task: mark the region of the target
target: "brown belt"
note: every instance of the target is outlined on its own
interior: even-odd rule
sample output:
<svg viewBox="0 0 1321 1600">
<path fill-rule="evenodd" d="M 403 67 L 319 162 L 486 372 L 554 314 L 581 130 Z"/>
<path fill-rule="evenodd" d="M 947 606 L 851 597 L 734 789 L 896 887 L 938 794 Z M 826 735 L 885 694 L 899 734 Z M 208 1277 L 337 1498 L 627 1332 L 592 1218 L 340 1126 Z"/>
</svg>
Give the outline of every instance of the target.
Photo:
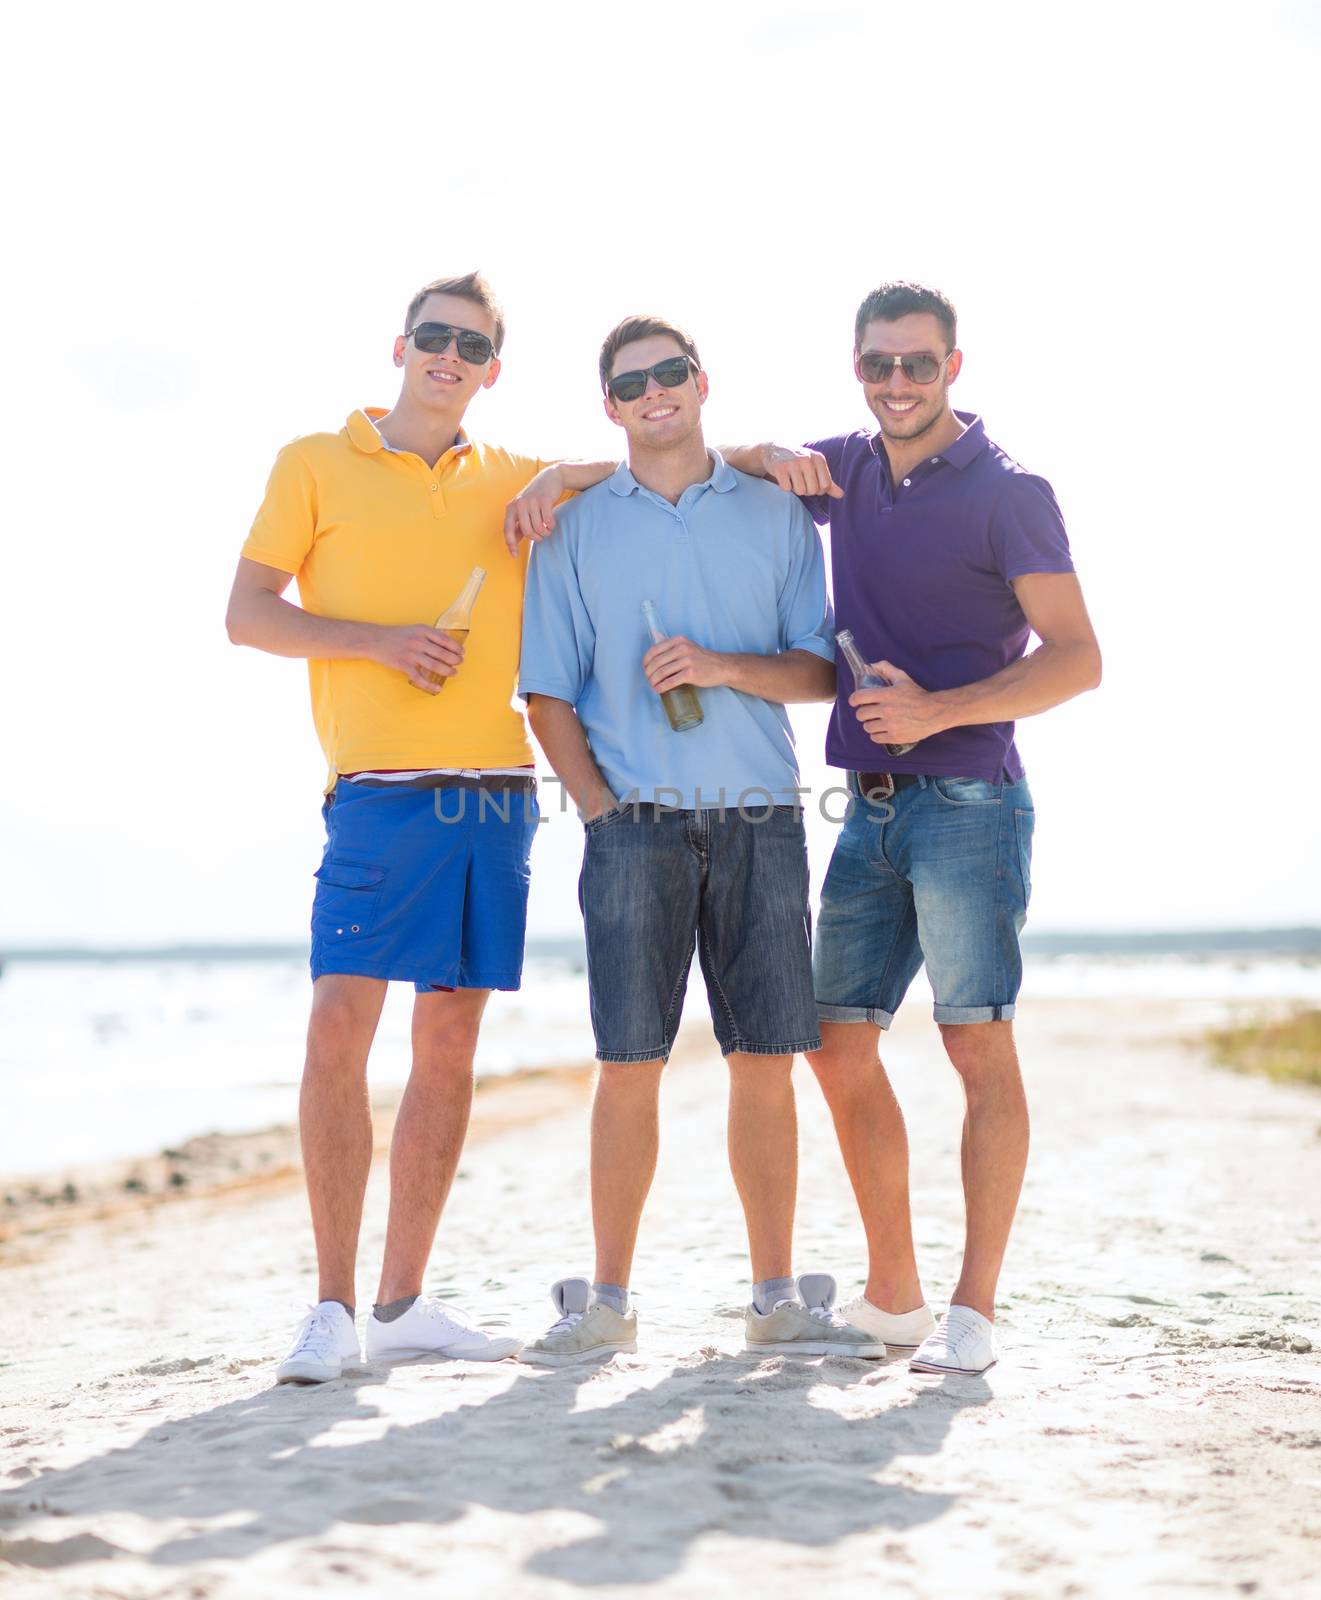
<svg viewBox="0 0 1321 1600">
<path fill-rule="evenodd" d="M 887 800 L 897 791 L 921 782 L 920 774 L 893 774 L 885 772 L 854 772 L 861 796 L 865 799 L 876 802 Z"/>
</svg>

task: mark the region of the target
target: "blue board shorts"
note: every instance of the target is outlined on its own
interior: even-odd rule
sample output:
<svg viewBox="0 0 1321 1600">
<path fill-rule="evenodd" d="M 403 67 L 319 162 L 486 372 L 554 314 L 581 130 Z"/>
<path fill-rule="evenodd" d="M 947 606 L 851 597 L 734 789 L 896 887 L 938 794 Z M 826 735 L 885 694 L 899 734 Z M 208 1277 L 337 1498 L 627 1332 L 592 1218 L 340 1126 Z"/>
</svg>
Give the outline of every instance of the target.
<svg viewBox="0 0 1321 1600">
<path fill-rule="evenodd" d="M 456 988 L 516 989 L 521 985 L 531 848 L 539 815 L 534 782 L 502 788 L 481 788 L 472 778 L 443 779 L 438 787 L 410 783 L 368 784 L 341 780 L 322 808 L 327 834 L 311 918 L 311 977 L 334 973 L 413 982 L 418 992 Z"/>
<path fill-rule="evenodd" d="M 637 1062 L 670 1057 L 695 945 L 703 971 L 714 1029 L 723 1054 L 786 1055 L 821 1047 L 812 984 L 807 854 L 802 819 L 793 806 L 748 808 L 746 815 L 726 810 L 673 810 L 644 803 L 617 809 L 587 823 L 579 893 L 586 935 L 591 1013 L 598 1058 L 604 1062 Z"/>
<path fill-rule="evenodd" d="M 852 799 L 823 885 L 814 953 L 815 985 L 820 1019 L 832 1022 L 866 1021 L 887 1028 L 924 960 L 935 998 L 934 1019 L 953 1025 L 1012 1019 L 1023 973 L 1019 942 L 1029 899 L 1034 808 L 1027 781 L 996 783 L 968 777 L 926 777 L 877 803 L 860 797 L 855 775 L 849 776 Z"/>
</svg>

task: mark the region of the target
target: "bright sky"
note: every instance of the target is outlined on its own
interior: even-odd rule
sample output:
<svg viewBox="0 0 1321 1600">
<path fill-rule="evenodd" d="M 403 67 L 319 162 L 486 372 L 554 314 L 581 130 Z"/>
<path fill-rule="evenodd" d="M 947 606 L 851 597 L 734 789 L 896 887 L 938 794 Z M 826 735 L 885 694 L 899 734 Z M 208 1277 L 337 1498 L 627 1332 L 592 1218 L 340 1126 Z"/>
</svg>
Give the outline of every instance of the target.
<svg viewBox="0 0 1321 1600">
<path fill-rule="evenodd" d="M 4 303 L 8 456 L 2 631 L 7 702 L 0 943 L 300 938 L 320 852 L 320 769 L 302 665 L 230 647 L 221 622 L 234 562 L 277 448 L 294 434 L 338 426 L 354 406 L 393 400 L 392 341 L 412 289 L 435 274 L 481 265 L 504 298 L 511 323 L 501 380 L 470 412 L 471 431 L 543 454 L 613 454 L 619 437 L 601 414 L 593 369 L 600 337 L 624 313 L 651 308 L 692 328 L 711 376 L 708 439 L 796 441 L 868 422 L 849 364 L 852 314 L 866 289 L 897 275 L 932 280 L 957 302 L 966 365 L 955 396 L 1012 455 L 1054 483 L 1107 660 L 1104 689 L 1020 729 L 1039 812 L 1033 921 L 1041 929 L 1321 921 L 1316 685 L 1317 512 L 1306 464 L 1314 439 L 1318 7 L 1304 4 L 943 5 L 723 3 L 362 7 L 318 4 L 24 8 L 9 21 L 0 96 L 9 169 Z M 557 817 L 534 854 L 533 931 L 573 931 L 580 830 Z M 807 781 L 822 783 L 821 713 L 795 714 Z M 811 841 L 818 884 L 831 830 L 817 825 Z"/>
</svg>

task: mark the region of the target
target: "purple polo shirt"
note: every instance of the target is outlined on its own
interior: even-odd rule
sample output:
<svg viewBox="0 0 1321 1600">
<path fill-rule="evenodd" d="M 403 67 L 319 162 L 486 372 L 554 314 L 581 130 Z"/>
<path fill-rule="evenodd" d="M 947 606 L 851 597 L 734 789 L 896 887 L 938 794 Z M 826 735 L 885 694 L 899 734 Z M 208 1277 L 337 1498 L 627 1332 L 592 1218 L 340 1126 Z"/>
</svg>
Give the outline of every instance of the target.
<svg viewBox="0 0 1321 1600">
<path fill-rule="evenodd" d="M 1066 530 L 1051 487 L 1043 478 L 1028 473 L 986 437 L 981 418 L 957 411 L 966 431 L 943 452 L 921 463 L 900 485 L 893 484 L 880 436 L 861 432 L 814 441 L 808 447 L 822 452 L 845 498 L 811 497 L 803 500 L 817 523 L 830 523 L 832 571 L 837 629 L 852 629 L 865 660 L 890 660 L 928 690 L 958 687 L 989 677 L 1023 655 L 1031 632 L 1010 583 L 1023 574 L 1073 572 Z M 838 694 L 825 745 L 828 763 L 845 768 L 1016 781 L 1024 774 L 1011 722 L 958 727 L 927 737 L 902 757 L 891 757 L 865 734 L 847 700 L 855 685 L 842 654 L 837 659 Z"/>
</svg>

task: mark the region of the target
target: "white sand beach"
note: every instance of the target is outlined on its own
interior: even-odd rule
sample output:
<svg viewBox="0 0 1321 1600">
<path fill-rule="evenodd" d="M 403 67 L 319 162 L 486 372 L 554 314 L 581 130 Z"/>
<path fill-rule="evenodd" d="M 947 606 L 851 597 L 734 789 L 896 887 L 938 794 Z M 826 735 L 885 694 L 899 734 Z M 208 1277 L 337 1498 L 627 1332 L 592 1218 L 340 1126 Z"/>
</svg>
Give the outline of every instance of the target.
<svg viewBox="0 0 1321 1600">
<path fill-rule="evenodd" d="M 742 1226 L 723 1151 L 724 1068 L 696 1028 L 667 1076 L 661 1167 L 637 1257 L 640 1351 L 602 1366 L 542 1372 L 510 1362 L 366 1369 L 319 1388 L 273 1387 L 272 1373 L 312 1284 L 311 1240 L 296 1174 L 91 1215 L 86 1207 L 9 1229 L 0 1275 L 0 1586 L 9 1598 L 396 1596 L 413 1580 L 427 1593 L 527 1597 L 883 1595 L 891 1598 L 1316 1595 L 1321 1549 L 1321 1094 L 1218 1071 L 1178 1037 L 1209 1020 L 1207 1003 L 1037 1000 L 1019 1013 L 1034 1122 L 1034 1152 L 999 1309 L 1001 1361 L 981 1379 L 919 1378 L 899 1363 L 757 1360 L 739 1353 L 747 1279 Z M 585 1185 L 587 1072 L 489 1090 L 434 1252 L 431 1285 L 530 1335 L 550 1320 L 549 1282 L 591 1268 Z M 887 1055 L 911 1124 L 920 1261 L 933 1304 L 949 1293 L 961 1240 L 957 1088 L 928 1017 L 912 1005 L 893 1032 Z M 797 1266 L 835 1271 L 846 1297 L 862 1278 L 861 1234 L 818 1091 L 801 1066 L 802 1170 Z M 368 1203 L 359 1297 L 367 1303 L 381 1246 L 386 1174 L 378 1162 Z"/>
</svg>

